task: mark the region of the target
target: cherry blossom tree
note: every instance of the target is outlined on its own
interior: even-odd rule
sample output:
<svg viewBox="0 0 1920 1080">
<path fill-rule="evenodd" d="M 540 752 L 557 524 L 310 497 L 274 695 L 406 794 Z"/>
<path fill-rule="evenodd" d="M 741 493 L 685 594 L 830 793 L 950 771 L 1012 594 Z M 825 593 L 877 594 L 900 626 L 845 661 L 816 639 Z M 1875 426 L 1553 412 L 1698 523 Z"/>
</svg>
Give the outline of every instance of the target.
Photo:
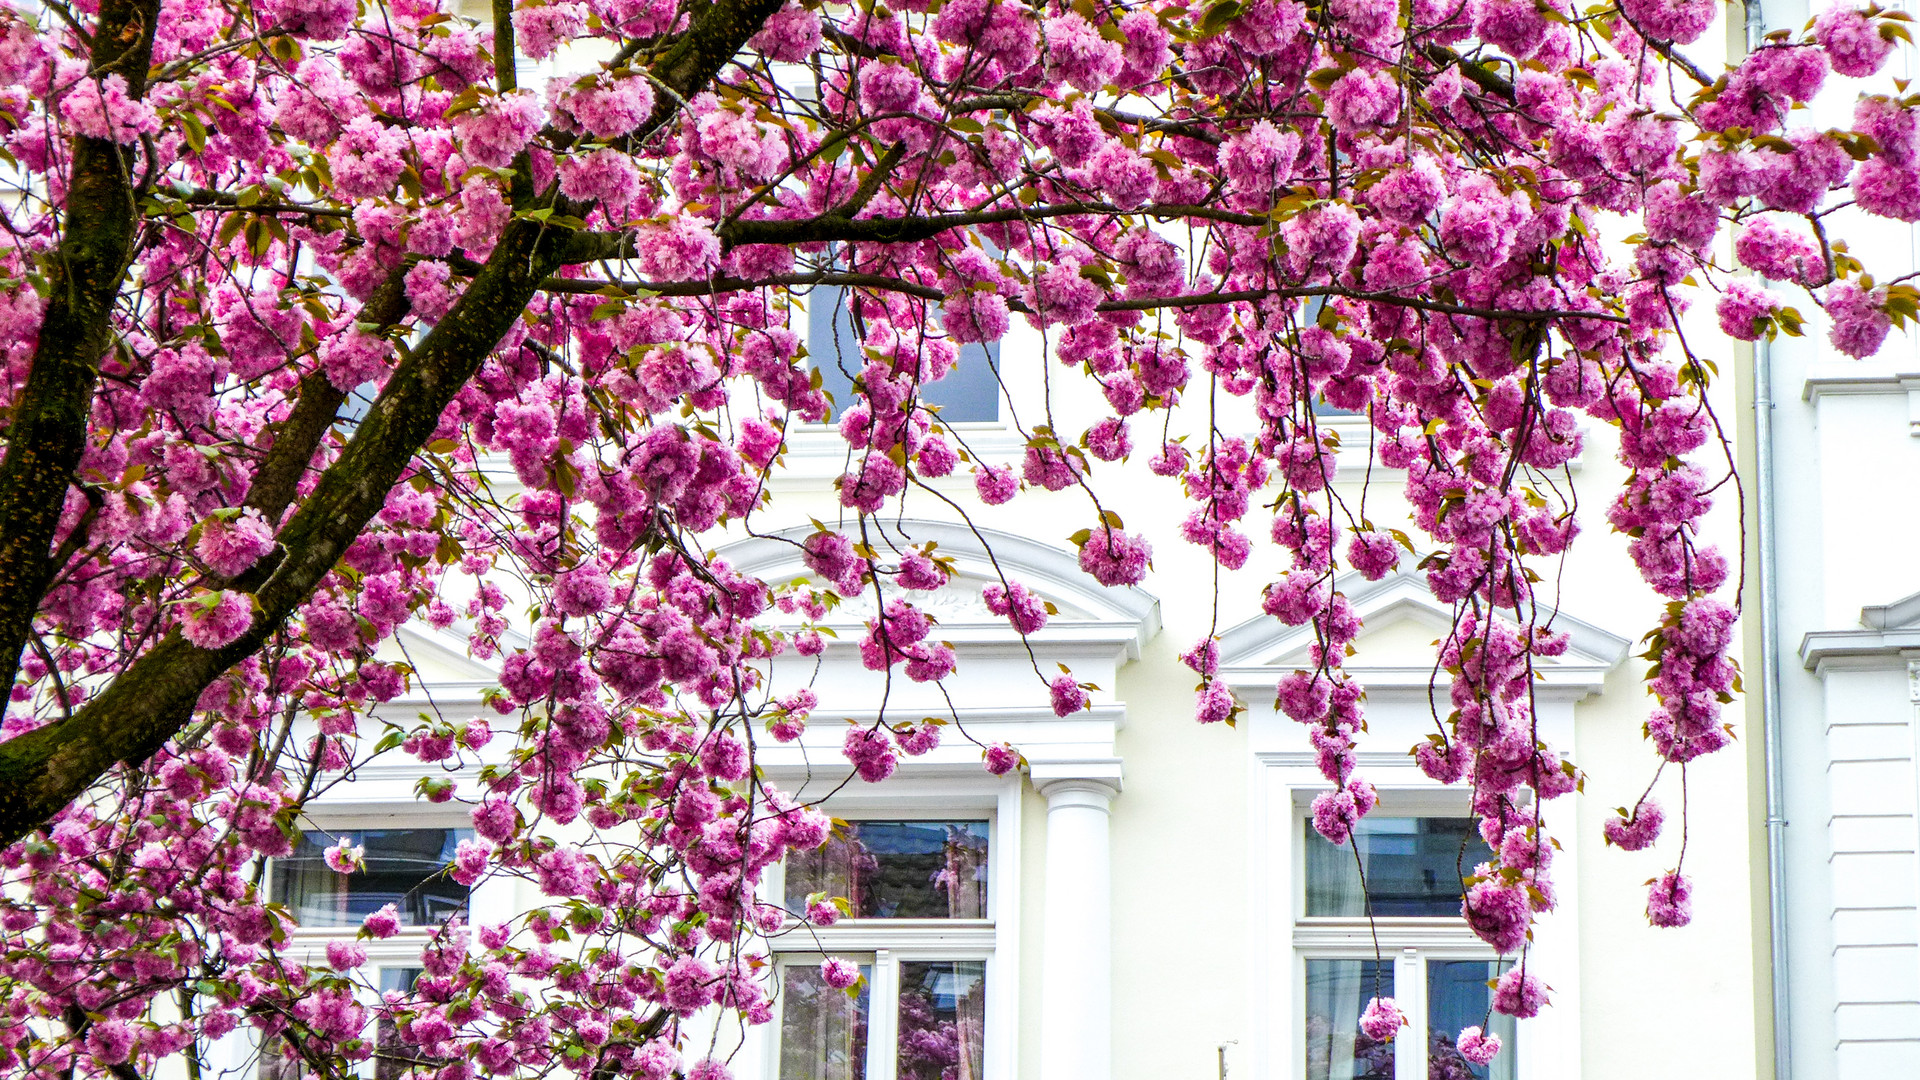
<svg viewBox="0 0 1920 1080">
<path fill-rule="evenodd" d="M 1824 310 L 1835 349 L 1865 357 L 1916 309 L 1910 285 L 1876 282 L 1823 224 L 1836 205 L 1906 222 L 1920 217 L 1914 97 L 1862 94 L 1851 130 L 1808 129 L 1790 115 L 1833 78 L 1871 77 L 1907 32 L 1904 14 L 1842 3 L 1719 73 L 1684 55 L 1721 11 L 1712 0 L 1316 0 L 815 3 L 811 0 L 498 0 L 478 24 L 432 0 L 52 0 L 0 10 L 0 113 L 10 185 L 0 257 L 7 446 L 0 467 L 0 658 L 12 696 L 0 743 L 0 1065 L 14 1075 L 139 1077 L 250 1024 L 318 1075 L 339 1076 L 373 1053 L 372 1021 L 393 1020 L 435 1080 L 541 1073 L 720 1080 L 727 1065 L 680 1041 L 685 1018 L 715 1007 L 757 1024 L 770 1015 L 760 934 L 837 917 L 829 897 L 791 913 L 757 898 L 764 869 L 827 838 L 829 819 L 758 778 L 755 744 L 797 738 L 815 699 L 768 692 L 767 662 L 824 648 L 817 626 L 843 597 L 871 599 L 864 663 L 924 683 L 955 671 L 920 603 L 951 571 L 932 549 L 891 542 L 883 518 L 905 493 L 969 468 L 985 508 L 1037 489 L 1085 494 L 1080 566 L 1108 587 L 1141 582 L 1153 552 L 1097 495 L 1135 456 L 1192 502 L 1183 537 L 1238 569 L 1264 526 L 1288 568 L 1265 589 L 1264 611 L 1315 633 L 1314 662 L 1276 687 L 1329 781 L 1313 824 L 1339 844 L 1376 800 L 1354 765 L 1364 702 L 1341 663 L 1360 628 L 1336 572 L 1393 573 L 1416 540 L 1375 524 L 1335 490 L 1336 444 L 1315 403 L 1366 415 L 1380 466 L 1402 473 L 1432 594 L 1456 613 L 1439 655 L 1445 700 L 1419 766 L 1469 790 L 1486 846 L 1467 858 L 1465 918 L 1492 947 L 1520 958 L 1495 994 L 1501 1012 L 1532 1016 L 1547 992 L 1524 962 L 1532 916 L 1554 905 L 1545 811 L 1580 775 L 1534 727 L 1534 665 L 1566 648 L 1538 572 L 1575 542 L 1571 461 L 1591 418 L 1627 471 L 1607 515 L 1668 612 L 1650 636 L 1650 775 L 1726 746 L 1736 558 L 1700 538 L 1709 504 L 1733 491 L 1728 440 L 1706 403 L 1715 367 L 1685 340 L 1681 311 L 1712 300 L 1724 332 L 1742 340 L 1802 331 L 1788 292 Z M 425 800 L 456 799 L 450 773 L 496 739 L 451 876 L 526 878 L 551 901 L 505 925 L 442 927 L 416 989 L 370 1002 L 363 946 L 336 941 L 320 964 L 284 950 L 290 915 L 262 893 L 261 860 L 289 854 L 303 807 L 376 757 L 417 762 Z M 973 344 L 1000 341 L 1018 318 L 1042 332 L 1048 355 L 1097 383 L 1113 414 L 1079 433 L 1055 428 L 1048 401 L 1021 401 L 1022 460 L 983 461 L 923 398 Z M 838 522 L 801 541 L 810 581 L 759 581 L 705 551 L 778 518 L 768 490 L 797 426 L 832 420 L 849 448 Z M 369 716 L 412 676 L 374 651 L 410 619 L 463 632 L 475 657 L 499 662 L 499 736 L 484 722 L 384 728 Z M 833 402 L 796 331 L 800 296 L 846 288 L 866 366 Z M 943 727 L 883 719 L 848 734 L 845 755 L 865 782 L 939 743 Z M 1240 713 L 1209 638 L 1188 651 L 1202 724 Z M 1646 905 L 1656 925 L 1690 918 L 1682 843 Z M 1006 579 L 986 599 L 1024 637 L 1046 625 L 1045 602 Z M 1605 832 L 1629 850 L 1656 842 L 1664 811 L 1644 798 Z M 1088 701 L 1070 672 L 1036 688 L 1065 716 Z M 1215 423 L 1212 402 L 1238 397 L 1258 419 L 1250 435 Z M 516 61 L 560 56 L 573 74 L 521 86 Z M 1392 1038 L 1402 1013 L 1385 998 L 1366 1009 L 1367 1036 Z M 1204 416 L 1204 440 L 1156 435 L 1179 409 Z M 1470 1027 L 1457 1052 L 1486 1062 L 1499 1040 Z M 1018 747 L 990 745 L 984 768 L 1017 770 Z"/>
</svg>

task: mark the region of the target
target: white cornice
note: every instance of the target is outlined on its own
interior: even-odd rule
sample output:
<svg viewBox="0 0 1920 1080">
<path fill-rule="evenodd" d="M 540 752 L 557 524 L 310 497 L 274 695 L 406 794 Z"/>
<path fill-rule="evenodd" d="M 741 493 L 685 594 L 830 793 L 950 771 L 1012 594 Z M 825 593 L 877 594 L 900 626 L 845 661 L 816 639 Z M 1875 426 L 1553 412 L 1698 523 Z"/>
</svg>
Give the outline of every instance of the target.
<svg viewBox="0 0 1920 1080">
<path fill-rule="evenodd" d="M 1909 434 L 1920 438 L 1920 372 L 1900 371 L 1894 363 L 1822 362 L 1811 365 L 1803 387 L 1803 400 L 1817 404 L 1821 397 L 1892 394 L 1905 394 L 1908 402 Z"/>
</svg>

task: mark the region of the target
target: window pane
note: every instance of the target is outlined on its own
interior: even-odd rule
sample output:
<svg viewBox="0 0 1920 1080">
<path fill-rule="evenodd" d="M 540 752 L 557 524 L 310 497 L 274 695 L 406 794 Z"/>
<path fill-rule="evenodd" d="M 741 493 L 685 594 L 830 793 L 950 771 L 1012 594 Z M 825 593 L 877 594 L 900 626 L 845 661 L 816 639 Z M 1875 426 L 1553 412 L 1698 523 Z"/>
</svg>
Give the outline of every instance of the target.
<svg viewBox="0 0 1920 1080">
<path fill-rule="evenodd" d="M 834 286 L 816 286 L 807 295 L 807 350 L 811 366 L 822 373 L 822 388 L 831 396 L 833 404 L 832 419 L 836 419 L 853 404 L 852 379 L 862 371 L 866 362 L 850 308 L 850 292 L 846 288 Z"/>
<path fill-rule="evenodd" d="M 401 829 L 397 830 L 350 830 L 304 833 L 292 856 L 272 861 L 272 892 L 275 899 L 289 907 L 302 927 L 356 926 L 369 914 L 392 902 L 407 925 L 431 926 L 466 910 L 469 890 L 444 873 L 460 839 L 472 836 L 470 829 Z M 365 870 L 347 875 L 338 874 L 325 864 L 323 854 L 342 837 L 365 849 Z"/>
<path fill-rule="evenodd" d="M 375 1080 L 397 1080 L 422 1063 L 441 1064 L 422 1055 L 418 1044 L 404 1040 L 399 1036 L 398 1024 L 393 1018 L 383 1016 L 377 1022 Z M 384 967 L 378 971 L 379 988 L 383 995 L 391 990 L 406 994 L 412 991 L 416 980 L 425 972 L 420 967 Z"/>
<path fill-rule="evenodd" d="M 1311 821 L 1304 824 L 1306 850 L 1307 916 L 1364 917 L 1369 894 L 1375 916 L 1460 916 L 1463 893 L 1460 881 L 1462 864 L 1468 874 L 1486 853 L 1471 819 L 1366 817 L 1356 826 L 1350 846 L 1330 844 L 1313 829 Z M 1365 892 L 1356 867 L 1355 849 L 1365 865 Z"/>
<path fill-rule="evenodd" d="M 1392 1080 L 1394 1073 L 1394 1043 L 1375 1041 L 1358 1030 L 1358 1019 L 1371 998 L 1392 995 L 1394 991 L 1392 962 L 1349 960 L 1308 960 L 1306 966 L 1306 1080 Z"/>
<path fill-rule="evenodd" d="M 410 992 L 418 978 L 424 973 L 424 969 L 419 967 L 384 967 L 379 970 L 379 990 L 383 993 L 390 991 Z"/>
<path fill-rule="evenodd" d="M 860 966 L 862 980 L 854 996 L 825 984 L 816 963 L 796 963 L 782 967 L 779 1080 L 863 1080 L 866 1072 L 871 966 Z"/>
<path fill-rule="evenodd" d="M 998 373 L 1000 359 L 999 342 L 988 343 L 968 343 L 961 346 L 957 365 L 941 379 L 922 386 L 918 395 L 923 404 L 939 407 L 938 419 L 947 423 L 997 421 L 1001 392 Z"/>
<path fill-rule="evenodd" d="M 301 1080 L 305 1073 L 304 1063 L 297 1057 L 289 1057 L 287 1041 L 283 1035 L 276 1034 L 266 1038 L 262 1043 L 256 1075 L 258 1080 Z"/>
<path fill-rule="evenodd" d="M 852 293 L 844 287 L 818 286 L 809 291 L 807 305 L 808 328 L 806 345 L 811 365 L 822 372 L 822 387 L 833 397 L 835 418 L 854 403 L 853 380 L 867 365 L 850 307 Z M 1001 393 L 998 379 L 999 343 L 969 343 L 961 346 L 958 364 L 941 379 L 921 385 L 918 396 L 922 404 L 940 407 L 939 418 L 947 422 L 996 421 Z"/>
<path fill-rule="evenodd" d="M 819 849 L 790 856 L 786 868 L 786 905 L 790 911 L 803 911 L 808 895 L 819 892 L 847 898 L 854 918 L 986 918 L 988 878 L 988 824 L 984 821 L 858 821 L 850 823 L 845 835 L 835 835 Z"/>
<path fill-rule="evenodd" d="M 1515 1056 L 1513 1052 L 1515 1025 L 1513 1017 L 1490 1012 L 1490 983 L 1509 966 L 1498 961 L 1429 961 L 1427 965 L 1429 1048 L 1429 1080 L 1513 1080 Z M 1488 1066 L 1474 1065 L 1459 1054 L 1456 1043 L 1460 1030 L 1479 1025 L 1501 1038 L 1502 1051 Z"/>
<path fill-rule="evenodd" d="M 982 1076 L 985 1008 L 984 962 L 910 962 L 900 964 L 900 993 L 898 1019 L 898 1075 L 901 1080 L 978 1080 Z"/>
</svg>

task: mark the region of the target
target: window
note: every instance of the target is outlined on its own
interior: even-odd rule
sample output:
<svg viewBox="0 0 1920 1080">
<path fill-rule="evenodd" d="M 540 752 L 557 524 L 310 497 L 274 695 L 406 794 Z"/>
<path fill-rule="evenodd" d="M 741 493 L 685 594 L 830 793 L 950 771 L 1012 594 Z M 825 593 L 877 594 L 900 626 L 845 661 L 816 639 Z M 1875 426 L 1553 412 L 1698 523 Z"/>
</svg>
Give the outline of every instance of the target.
<svg viewBox="0 0 1920 1080">
<path fill-rule="evenodd" d="M 1460 916 L 1462 897 L 1461 880 L 1482 857 L 1468 855 L 1477 828 L 1471 819 L 1435 818 L 1391 818 L 1371 816 L 1361 819 L 1349 845 L 1332 845 L 1306 822 L 1307 880 L 1306 915 L 1314 916 L 1366 917 L 1369 898 L 1375 916 Z M 1361 865 L 1365 865 L 1365 890 L 1361 883 Z"/>
<path fill-rule="evenodd" d="M 396 1021 L 383 1017 L 377 1020 L 373 1072 L 374 1080 L 399 1080 L 417 1065 L 441 1065 L 445 1062 L 420 1056 L 418 1045 L 401 1039 Z M 263 1041 L 256 1080 L 300 1080 L 309 1074 L 304 1064 L 297 1056 L 288 1056 L 286 1037 L 276 1034 Z M 376 970 L 376 986 L 383 995 L 390 991 L 408 994 L 425 970 L 419 967 L 385 966 Z"/>
<path fill-rule="evenodd" d="M 776 1063 L 778 1080 L 982 1080 L 986 1058 L 988 966 L 992 963 L 995 938 L 990 889 L 990 822 L 983 820 L 862 820 L 850 822 L 820 849 L 790 857 L 783 871 L 785 906 L 799 913 L 819 894 L 845 898 L 849 915 L 831 927 L 790 929 L 773 943 L 780 963 Z M 863 980 L 850 990 L 834 990 L 821 979 L 820 963 L 830 955 L 857 963 Z"/>
<path fill-rule="evenodd" d="M 418 1065 L 436 1065 L 444 1063 L 421 1055 L 419 1044 L 401 1038 L 398 1022 L 389 1017 L 382 1017 L 377 1021 L 374 1080 L 398 1080 Z M 410 995 L 415 983 L 424 972 L 423 968 L 395 966 L 378 969 L 378 987 L 383 997 L 390 992 Z"/>
<path fill-rule="evenodd" d="M 1361 820 L 1349 845 L 1332 845 L 1300 819 L 1305 883 L 1293 934 L 1303 982 L 1301 1032 L 1306 1080 L 1515 1080 L 1514 1021 L 1491 1011 L 1491 985 L 1506 967 L 1467 927 L 1461 917 L 1461 878 L 1488 855 L 1471 818 L 1394 817 L 1377 814 Z M 1412 1025 L 1390 1042 L 1376 1042 L 1358 1030 L 1358 1018 L 1371 998 L 1392 995 Z M 1455 1045 L 1461 1029 L 1481 1025 L 1500 1037 L 1506 1049 L 1489 1065 L 1477 1067 L 1459 1054 Z M 1391 941 L 1377 953 L 1375 929 Z M 1376 927 L 1366 921 L 1369 893 Z"/>
<path fill-rule="evenodd" d="M 789 911 L 804 911 L 809 895 L 822 892 L 848 900 L 851 918 L 930 918 L 981 919 L 986 917 L 988 827 L 985 821 L 851 821 L 844 835 L 836 835 L 820 848 L 791 858 L 786 869 L 786 905 Z"/>
<path fill-rule="evenodd" d="M 470 829 L 415 829 L 315 830 L 303 834 L 291 856 L 272 860 L 272 895 L 288 907 L 303 928 L 356 927 L 366 916 L 388 904 L 395 905 L 405 926 L 433 926 L 467 910 L 469 890 L 444 873 L 460 840 L 472 836 Z M 342 840 L 364 849 L 365 870 L 343 875 L 333 871 L 324 861 L 324 852 Z"/>
<path fill-rule="evenodd" d="M 815 286 L 807 295 L 807 351 L 813 366 L 821 372 L 824 389 L 832 395 L 835 418 L 853 402 L 853 381 L 866 365 L 850 304 L 851 290 L 837 286 Z M 946 423 L 998 421 L 1001 391 L 999 380 L 999 343 L 961 345 L 958 364 L 940 380 L 922 384 L 917 397 L 922 404 L 939 408 L 938 418 Z"/>
</svg>

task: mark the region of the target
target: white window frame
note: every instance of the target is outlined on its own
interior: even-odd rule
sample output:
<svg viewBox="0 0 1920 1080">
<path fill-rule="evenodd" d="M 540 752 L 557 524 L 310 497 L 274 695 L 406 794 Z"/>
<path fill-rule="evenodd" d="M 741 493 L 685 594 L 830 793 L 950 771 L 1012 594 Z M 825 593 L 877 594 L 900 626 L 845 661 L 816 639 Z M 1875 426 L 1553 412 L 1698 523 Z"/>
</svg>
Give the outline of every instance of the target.
<svg viewBox="0 0 1920 1080">
<path fill-rule="evenodd" d="M 1248 828 L 1254 909 L 1295 916 L 1252 923 L 1249 934 L 1248 997 L 1256 1020 L 1249 1031 L 1246 1072 L 1263 1080 L 1305 1080 L 1303 970 L 1293 936 L 1297 918 L 1304 909 L 1302 821 L 1313 797 L 1329 788 L 1296 724 L 1276 711 L 1257 710 L 1248 725 L 1253 752 Z M 1581 809 L 1571 795 L 1545 805 L 1546 825 L 1560 845 L 1553 864 L 1557 906 L 1534 919 L 1528 968 L 1550 987 L 1551 1004 L 1536 1017 L 1519 1021 L 1513 1045 L 1500 1052 L 1513 1055 L 1517 1080 L 1576 1080 L 1583 1041 L 1580 922 L 1582 869 L 1589 840 L 1578 826 Z M 1464 785 L 1440 785 L 1411 763 L 1404 749 L 1433 730 L 1429 667 L 1355 668 L 1368 687 L 1369 732 L 1357 755 L 1359 772 L 1381 793 L 1377 813 L 1392 816 L 1467 816 L 1470 795 Z M 1554 671 L 1534 689 L 1540 736 L 1553 746 L 1575 747 L 1575 704 L 1600 690 L 1600 678 L 1613 662 L 1581 659 L 1564 671 Z M 1272 668 L 1235 670 L 1235 687 L 1271 686 Z M 1287 645 L 1270 641 L 1261 646 L 1276 655 Z"/>
<path fill-rule="evenodd" d="M 783 969 L 787 966 L 801 966 L 837 956 L 871 967 L 868 992 L 868 1051 L 866 1080 L 895 1080 L 899 964 L 926 961 L 979 962 L 985 964 L 986 1006 L 982 1074 L 987 1077 L 1014 1076 L 1017 1038 L 1019 960 L 1021 783 L 980 773 L 967 777 L 921 777 L 905 771 L 872 791 L 845 791 L 820 809 L 842 820 L 913 821 L 986 821 L 988 834 L 988 890 L 986 919 L 841 919 L 834 926 L 794 930 L 798 923 L 790 919 L 787 932 L 767 941 L 772 965 L 773 1017 L 752 1049 L 761 1059 L 757 1067 L 743 1060 L 736 1075 L 779 1080 L 779 1041 L 782 1024 Z M 763 878 L 761 897 L 766 902 L 785 903 L 785 863 L 772 867 Z"/>
<path fill-rule="evenodd" d="M 1379 960 L 1393 964 L 1393 998 L 1411 1023 L 1395 1039 L 1395 1080 L 1423 1080 L 1428 1074 L 1427 962 L 1457 960 L 1494 962 L 1500 959 L 1459 917 L 1419 916 L 1365 917 L 1307 915 L 1306 830 L 1311 819 L 1309 804 L 1315 790 L 1295 790 L 1293 848 L 1295 893 L 1292 906 L 1293 982 L 1297 995 L 1293 1021 L 1297 1075 L 1305 1077 L 1307 962 L 1313 960 Z M 1381 802 L 1369 816 L 1397 818 L 1472 818 L 1461 792 L 1383 792 Z M 1518 1054 L 1518 1037 L 1502 1054 Z"/>
<path fill-rule="evenodd" d="M 1502 959 L 1458 917 L 1420 916 L 1363 917 L 1307 915 L 1306 829 L 1310 827 L 1312 797 L 1327 789 L 1324 780 L 1316 787 L 1299 786 L 1291 789 L 1289 857 L 1292 881 L 1289 928 L 1291 947 L 1290 1065 L 1283 1065 L 1277 1075 L 1306 1079 L 1307 964 L 1309 960 L 1379 960 L 1393 964 L 1392 997 L 1410 1022 L 1395 1039 L 1394 1080 L 1425 1080 L 1428 1074 L 1428 1027 L 1427 962 L 1457 960 L 1493 962 Z M 1379 805 L 1368 816 L 1398 818 L 1472 818 L 1465 791 L 1454 789 L 1381 789 Z M 1501 1055 L 1513 1055 L 1516 1080 L 1529 1080 L 1520 1046 L 1528 1040 L 1523 1022 L 1511 1044 L 1501 1049 Z"/>
</svg>

